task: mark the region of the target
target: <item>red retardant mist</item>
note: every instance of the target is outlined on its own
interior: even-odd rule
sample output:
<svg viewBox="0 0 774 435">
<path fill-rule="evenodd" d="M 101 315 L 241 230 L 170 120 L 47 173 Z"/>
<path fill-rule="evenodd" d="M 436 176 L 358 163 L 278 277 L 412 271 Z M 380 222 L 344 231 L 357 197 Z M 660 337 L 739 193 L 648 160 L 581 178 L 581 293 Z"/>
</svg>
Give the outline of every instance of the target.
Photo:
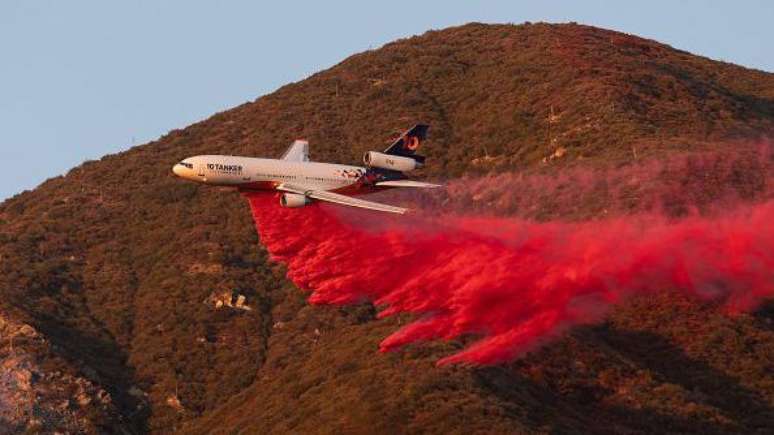
<svg viewBox="0 0 774 435">
<path fill-rule="evenodd" d="M 467 334 L 479 338 L 468 347 L 439 361 L 439 365 L 454 363 L 489 365 L 513 360 L 576 325 L 597 322 L 609 308 L 630 296 L 668 290 L 679 290 L 700 299 L 720 302 L 731 312 L 749 310 L 774 294 L 774 200 L 742 207 L 714 218 L 695 215 L 674 220 L 658 214 L 641 213 L 580 222 L 551 221 L 542 223 L 515 217 L 395 216 L 316 203 L 300 209 L 280 208 L 275 195 L 250 193 L 249 200 L 260 236 L 273 259 L 287 265 L 289 279 L 312 293 L 308 301 L 318 304 L 344 304 L 371 301 L 382 309 L 380 316 L 411 312 L 417 319 L 381 342 L 381 351 L 393 350 L 409 343 L 437 339 L 450 340 Z"/>
</svg>

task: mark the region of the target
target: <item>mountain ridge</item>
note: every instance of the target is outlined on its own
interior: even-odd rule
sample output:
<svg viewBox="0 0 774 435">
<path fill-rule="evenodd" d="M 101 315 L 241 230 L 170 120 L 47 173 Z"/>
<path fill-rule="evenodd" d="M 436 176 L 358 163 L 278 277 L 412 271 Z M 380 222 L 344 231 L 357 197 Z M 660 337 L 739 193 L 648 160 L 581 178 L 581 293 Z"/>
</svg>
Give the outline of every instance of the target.
<svg viewBox="0 0 774 435">
<path fill-rule="evenodd" d="M 433 367 L 436 359 L 461 343 L 431 343 L 384 355 L 376 353 L 379 340 L 397 328 L 402 318 L 376 320 L 374 306 L 311 307 L 260 245 L 246 202 L 238 195 L 182 182 L 171 175 L 171 165 L 189 155 L 212 153 L 276 156 L 297 136 L 310 139 L 313 160 L 357 163 L 365 150 L 384 148 L 393 136 L 418 120 L 433 125 L 425 151 L 429 164 L 418 176 L 436 178 L 514 171 L 556 174 L 573 167 L 615 167 L 689 151 L 734 150 L 735 143 L 767 137 L 774 128 L 774 75 L 694 56 L 647 39 L 581 25 L 467 25 L 400 40 L 349 58 L 331 68 L 141 146 L 86 163 L 0 204 L 0 310 L 31 326 L 53 344 L 53 351 L 28 350 L 31 359 L 86 379 L 109 392 L 116 410 L 90 414 L 90 426 L 107 430 L 120 420 L 132 432 L 252 430 L 256 431 L 433 432 L 457 430 L 517 432 L 645 432 L 653 428 L 691 432 L 763 432 L 774 403 L 772 384 L 760 373 L 774 361 L 770 307 L 734 320 L 674 295 L 636 302 L 616 310 L 602 325 L 580 329 L 513 365 L 479 369 Z M 246 295 L 251 312 L 215 307 L 207 301 L 223 291 Z M 696 321 L 718 326 L 719 337 L 706 330 L 691 339 L 688 331 Z M 650 359 L 648 350 L 668 359 L 680 369 Z M 736 351 L 738 362 L 721 358 L 723 349 Z M 761 355 L 754 355 L 743 346 L 749 340 Z M 755 416 L 746 416 L 739 406 L 757 410 Z M 592 416 L 603 415 L 609 427 Z"/>
</svg>

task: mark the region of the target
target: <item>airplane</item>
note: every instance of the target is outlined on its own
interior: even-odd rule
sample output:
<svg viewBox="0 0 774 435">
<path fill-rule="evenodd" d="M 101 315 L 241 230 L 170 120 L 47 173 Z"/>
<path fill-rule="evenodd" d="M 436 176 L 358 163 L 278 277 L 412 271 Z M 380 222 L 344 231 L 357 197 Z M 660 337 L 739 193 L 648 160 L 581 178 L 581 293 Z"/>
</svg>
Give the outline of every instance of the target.
<svg viewBox="0 0 774 435">
<path fill-rule="evenodd" d="M 411 180 L 405 174 L 424 166 L 425 157 L 415 154 L 426 137 L 429 126 L 425 124 L 417 124 L 402 134 L 383 152 L 369 151 L 364 154 L 365 167 L 309 161 L 309 143 L 305 140 L 295 140 L 280 159 L 257 158 L 221 155 L 202 155 L 186 158 L 173 166 L 172 171 L 178 177 L 209 185 L 234 187 L 243 192 L 266 190 L 281 191 L 280 202 L 281 207 L 296 208 L 305 206 L 315 200 L 390 213 L 405 214 L 409 209 L 355 198 L 349 195 L 365 193 L 388 188 L 435 188 L 441 185 Z"/>
</svg>

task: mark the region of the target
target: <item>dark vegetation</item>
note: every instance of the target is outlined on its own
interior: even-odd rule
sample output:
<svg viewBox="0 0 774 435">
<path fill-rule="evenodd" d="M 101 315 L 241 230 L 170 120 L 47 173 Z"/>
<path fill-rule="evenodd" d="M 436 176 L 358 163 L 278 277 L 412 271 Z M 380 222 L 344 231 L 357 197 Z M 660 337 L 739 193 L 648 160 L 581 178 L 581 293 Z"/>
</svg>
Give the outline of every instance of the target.
<svg viewBox="0 0 774 435">
<path fill-rule="evenodd" d="M 355 55 L 329 70 L 131 150 L 82 165 L 0 205 L 0 310 L 33 325 L 53 343 L 51 354 L 39 356 L 53 367 L 84 376 L 109 391 L 122 420 L 137 432 L 343 432 L 347 433 L 482 432 L 631 432 L 770 433 L 774 424 L 774 310 L 768 306 L 756 313 L 729 318 L 717 310 L 670 294 L 634 301 L 615 311 L 604 324 L 580 329 L 511 365 L 488 368 L 434 368 L 434 362 L 461 343 L 432 343 L 385 355 L 376 352 L 378 342 L 398 327 L 399 319 L 376 320 L 374 307 L 311 307 L 261 248 L 245 201 L 235 193 L 192 185 L 173 178 L 169 167 L 184 157 L 197 154 L 279 155 L 295 136 L 309 138 L 315 160 L 357 162 L 364 151 L 383 148 L 392 136 L 419 119 L 433 125 L 425 151 L 431 163 L 422 175 L 431 177 L 519 170 L 555 173 L 572 166 L 618 166 L 677 152 L 734 146 L 735 141 L 758 140 L 774 128 L 774 75 L 709 60 L 649 40 L 579 25 L 469 25 L 390 43 L 381 49 Z M 216 309 L 205 301 L 212 292 L 243 293 L 251 310 Z"/>
</svg>

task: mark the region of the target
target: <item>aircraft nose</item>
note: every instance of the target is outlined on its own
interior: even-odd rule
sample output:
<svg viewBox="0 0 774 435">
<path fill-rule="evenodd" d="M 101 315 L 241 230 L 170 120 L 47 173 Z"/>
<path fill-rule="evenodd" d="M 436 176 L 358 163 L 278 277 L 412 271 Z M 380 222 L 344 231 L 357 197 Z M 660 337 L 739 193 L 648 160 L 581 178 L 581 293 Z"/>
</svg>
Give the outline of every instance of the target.
<svg viewBox="0 0 774 435">
<path fill-rule="evenodd" d="M 172 171 L 174 174 L 180 177 L 183 177 L 183 169 L 182 165 L 178 164 L 177 164 L 173 166 Z"/>
</svg>

